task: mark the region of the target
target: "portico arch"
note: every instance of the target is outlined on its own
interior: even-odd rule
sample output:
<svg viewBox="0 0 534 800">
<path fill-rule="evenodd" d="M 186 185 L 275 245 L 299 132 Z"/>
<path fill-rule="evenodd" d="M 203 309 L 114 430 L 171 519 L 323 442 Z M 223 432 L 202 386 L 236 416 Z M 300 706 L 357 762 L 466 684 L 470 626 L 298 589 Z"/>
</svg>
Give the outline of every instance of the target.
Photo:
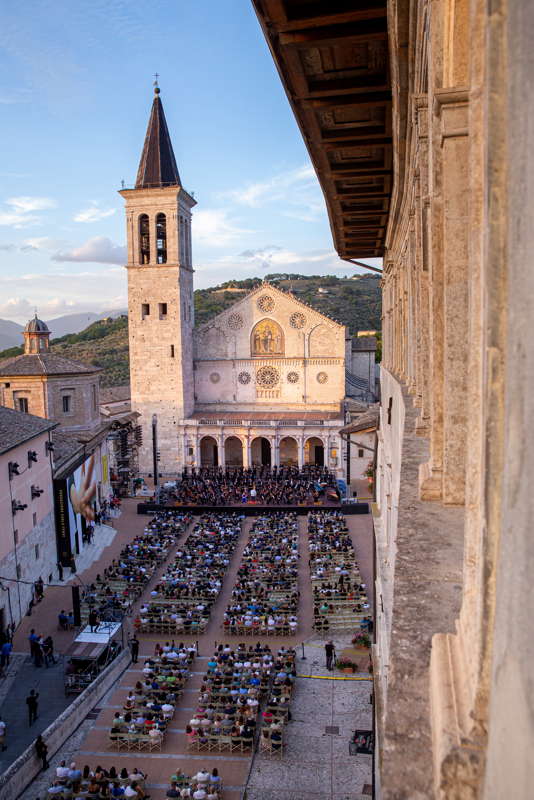
<svg viewBox="0 0 534 800">
<path fill-rule="evenodd" d="M 319 437 L 314 436 L 307 439 L 304 450 L 304 461 L 306 465 L 323 466 L 325 462 L 324 443 Z"/>
<path fill-rule="evenodd" d="M 239 467 L 243 466 L 243 445 L 241 439 L 236 436 L 230 436 L 226 438 L 224 445 L 225 457 L 225 465 L 230 466 Z"/>
<path fill-rule="evenodd" d="M 202 467 L 214 466 L 218 466 L 219 461 L 218 452 L 218 446 L 217 442 L 213 436 L 203 436 L 200 442 L 200 459 Z"/>
<path fill-rule="evenodd" d="M 251 444 L 251 454 L 252 466 L 271 466 L 271 442 L 265 437 L 256 437 Z"/>
<path fill-rule="evenodd" d="M 298 445 L 296 439 L 290 436 L 285 436 L 280 441 L 280 465 L 293 466 L 298 466 Z"/>
</svg>

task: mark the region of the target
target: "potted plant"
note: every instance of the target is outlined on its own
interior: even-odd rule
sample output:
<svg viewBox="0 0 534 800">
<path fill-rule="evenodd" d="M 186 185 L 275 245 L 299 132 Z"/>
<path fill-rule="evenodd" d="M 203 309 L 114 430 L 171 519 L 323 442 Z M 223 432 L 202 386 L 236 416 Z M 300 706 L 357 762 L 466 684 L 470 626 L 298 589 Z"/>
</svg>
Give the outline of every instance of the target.
<svg viewBox="0 0 534 800">
<path fill-rule="evenodd" d="M 371 640 L 369 634 L 364 632 L 360 632 L 355 634 L 351 641 L 353 645 L 363 647 L 369 649 L 371 645 Z"/>
<path fill-rule="evenodd" d="M 346 674 L 352 674 L 357 671 L 358 667 L 357 663 L 354 662 L 349 659 L 341 658 L 336 661 L 336 668 L 342 671 Z"/>
</svg>

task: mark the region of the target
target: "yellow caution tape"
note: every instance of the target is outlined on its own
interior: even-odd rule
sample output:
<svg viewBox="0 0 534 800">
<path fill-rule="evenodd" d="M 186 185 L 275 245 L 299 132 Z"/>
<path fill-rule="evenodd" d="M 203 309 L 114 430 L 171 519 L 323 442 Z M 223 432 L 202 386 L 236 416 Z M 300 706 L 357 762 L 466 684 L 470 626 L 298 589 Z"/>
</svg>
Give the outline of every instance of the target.
<svg viewBox="0 0 534 800">
<path fill-rule="evenodd" d="M 297 677 L 301 678 L 322 679 L 326 680 L 349 681 L 371 681 L 374 680 L 370 677 L 365 677 L 343 676 L 345 677 L 338 676 L 308 675 L 303 675 L 297 674 Z"/>
</svg>

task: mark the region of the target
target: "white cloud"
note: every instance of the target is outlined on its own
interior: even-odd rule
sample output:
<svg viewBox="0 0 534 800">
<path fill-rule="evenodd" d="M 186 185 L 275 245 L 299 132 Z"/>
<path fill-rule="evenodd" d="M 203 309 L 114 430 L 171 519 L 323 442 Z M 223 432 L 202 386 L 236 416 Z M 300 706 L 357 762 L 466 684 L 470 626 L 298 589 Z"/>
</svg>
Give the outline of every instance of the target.
<svg viewBox="0 0 534 800">
<path fill-rule="evenodd" d="M 285 267 L 291 267 L 290 271 L 296 273 L 303 270 L 305 274 L 310 274 L 309 270 L 322 274 L 329 270 L 338 269 L 343 265 L 336 253 L 332 250 L 308 251 L 298 252 L 274 245 L 268 245 L 260 248 L 246 250 L 238 254 L 237 258 L 255 269 L 259 268 L 263 270 L 286 271 Z"/>
<path fill-rule="evenodd" d="M 75 222 L 88 223 L 92 223 L 111 216 L 115 214 L 116 210 L 115 208 L 107 209 L 100 209 L 95 205 L 81 211 L 76 214 L 73 218 Z"/>
<path fill-rule="evenodd" d="M 235 220 L 229 217 L 228 211 L 224 209 L 204 209 L 196 212 L 193 217 L 192 228 L 193 226 L 193 241 L 198 242 L 214 247 L 224 246 L 232 243 L 236 241 L 245 234 L 253 233 L 253 231 L 239 227 Z"/>
<path fill-rule="evenodd" d="M 20 213 L 26 213 L 54 208 L 56 207 L 56 203 L 52 198 L 46 197 L 18 196 L 20 197 L 16 197 L 10 198 L 5 201 L 8 206 L 10 206 Z"/>
<path fill-rule="evenodd" d="M 255 182 L 226 192 L 223 196 L 237 204 L 246 206 L 250 208 L 258 208 L 274 204 L 282 215 L 308 222 L 312 222 L 324 215 L 325 209 L 323 196 L 313 167 L 308 164 L 293 169 L 278 173 L 267 180 Z"/>
<path fill-rule="evenodd" d="M 34 212 L 54 208 L 56 204 L 53 199 L 45 197 L 20 196 L 7 199 L 5 203 L 7 210 L 0 210 L 0 225 L 10 226 L 16 228 L 28 227 L 32 225 L 39 224 L 42 220 Z"/>
<path fill-rule="evenodd" d="M 70 250 L 60 250 L 51 256 L 53 261 L 62 262 L 79 262 L 113 264 L 125 265 L 127 258 L 127 254 L 126 247 L 118 245 L 113 242 L 107 237 L 93 237 L 78 247 Z"/>
<path fill-rule="evenodd" d="M 32 237 L 25 240 L 19 249 L 24 252 L 35 250 L 38 251 L 55 251 L 65 246 L 66 244 L 65 240 L 48 237 Z"/>
</svg>

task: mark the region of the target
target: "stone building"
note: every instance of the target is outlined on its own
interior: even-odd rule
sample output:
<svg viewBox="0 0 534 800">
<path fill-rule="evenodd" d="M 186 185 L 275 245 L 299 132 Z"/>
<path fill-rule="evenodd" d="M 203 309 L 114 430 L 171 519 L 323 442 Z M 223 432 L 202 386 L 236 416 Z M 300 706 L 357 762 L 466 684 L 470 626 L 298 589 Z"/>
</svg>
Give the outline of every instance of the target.
<svg viewBox="0 0 534 800">
<path fill-rule="evenodd" d="M 59 430 L 72 433 L 88 433 L 99 428 L 101 424 L 99 405 L 99 369 L 70 360 L 51 352 L 49 348 L 50 332 L 46 324 L 36 316 L 26 324 L 24 331 L 24 354 L 0 360 L 0 404 L 10 408 L 50 419 L 58 423 Z"/>
<path fill-rule="evenodd" d="M 55 543 L 57 552 L 54 564 L 58 561 L 67 566 L 81 553 L 88 541 L 86 534 L 94 513 L 108 500 L 110 489 L 107 437 L 110 425 L 101 418 L 99 390 L 100 369 L 67 359 L 50 351 L 50 331 L 45 323 L 36 316 L 26 324 L 24 331 L 24 354 L 0 360 L 0 405 L 21 413 L 43 418 L 55 423 L 52 436 L 53 452 L 53 474 L 56 511 Z M 92 511 L 82 511 L 74 498 L 87 481 L 85 489 L 94 488 L 91 498 Z"/>
<path fill-rule="evenodd" d="M 57 557 L 54 510 L 52 447 L 51 434 L 57 423 L 29 414 L 22 413 L 0 406 L 0 576 L 0 630 L 4 631 L 8 624 L 18 624 L 27 612 L 34 595 L 33 583 L 41 576 L 46 583 L 51 575 L 55 577 Z"/>
<path fill-rule="evenodd" d="M 343 403 L 345 395 L 345 327 L 303 304 L 292 295 L 264 283 L 204 325 L 194 328 L 191 240 L 191 210 L 196 202 L 182 187 L 157 87 L 135 186 L 120 192 L 126 202 L 128 254 L 128 301 L 131 390 L 131 410 L 139 415 L 142 432 L 138 466 L 141 474 L 153 473 L 155 453 L 163 476 L 176 476 L 183 468 L 203 465 L 324 464 L 343 476 L 339 431 L 344 422 Z"/>
<path fill-rule="evenodd" d="M 528 434 L 534 409 L 534 348 L 529 332 L 534 313 L 534 164 L 531 151 L 534 126 L 534 5 L 528 1 L 443 0 L 345 4 L 252 0 L 325 194 L 336 250 L 347 261 L 373 256 L 383 257 L 383 350 L 376 509 L 376 644 L 374 652 L 377 796 L 388 799 L 446 798 L 526 800 L 532 796 L 534 733 L 531 682 L 534 648 L 532 635 L 534 539 L 532 535 L 534 454 Z"/>
</svg>

